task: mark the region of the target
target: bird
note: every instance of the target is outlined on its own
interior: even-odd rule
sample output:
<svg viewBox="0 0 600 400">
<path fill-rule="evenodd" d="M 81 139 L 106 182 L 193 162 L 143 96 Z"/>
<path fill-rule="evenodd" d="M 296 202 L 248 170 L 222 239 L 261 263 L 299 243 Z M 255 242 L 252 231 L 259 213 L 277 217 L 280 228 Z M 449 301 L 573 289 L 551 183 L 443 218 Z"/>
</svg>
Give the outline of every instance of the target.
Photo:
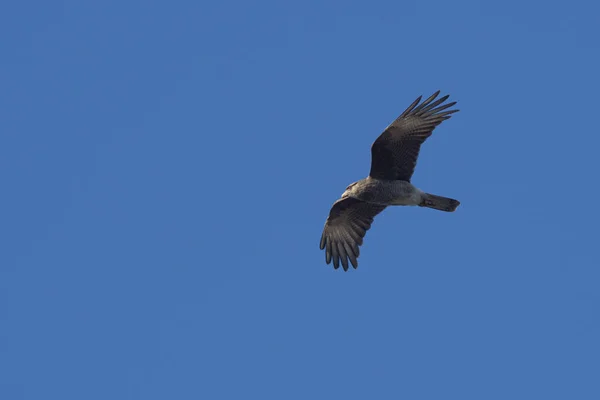
<svg viewBox="0 0 600 400">
<path fill-rule="evenodd" d="M 333 205 L 326 220 L 320 242 L 320 249 L 325 251 L 326 264 L 333 262 L 333 267 L 337 270 L 341 264 L 344 271 L 348 271 L 349 263 L 357 270 L 358 259 L 366 232 L 370 229 L 375 217 L 389 206 L 419 206 L 453 213 L 461 203 L 457 200 L 428 193 L 418 188 L 410 182 L 415 169 L 421 146 L 432 134 L 435 128 L 460 110 L 452 108 L 457 102 L 444 103 L 449 97 L 448 94 L 436 100 L 440 92 L 439 90 L 421 103 L 421 95 L 385 129 L 371 146 L 371 168 L 368 176 L 347 186 L 341 197 Z"/>
</svg>

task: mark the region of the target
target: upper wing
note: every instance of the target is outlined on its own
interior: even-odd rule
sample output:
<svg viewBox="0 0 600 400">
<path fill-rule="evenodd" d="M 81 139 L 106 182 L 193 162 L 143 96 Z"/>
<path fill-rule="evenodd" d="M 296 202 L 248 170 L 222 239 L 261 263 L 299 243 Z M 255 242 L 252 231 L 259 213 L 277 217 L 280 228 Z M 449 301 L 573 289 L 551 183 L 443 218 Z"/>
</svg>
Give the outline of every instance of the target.
<svg viewBox="0 0 600 400">
<path fill-rule="evenodd" d="M 375 216 L 384 210 L 385 206 L 368 203 L 350 197 L 346 197 L 336 201 L 332 207 L 326 222 L 320 242 L 320 248 L 326 250 L 326 263 L 330 264 L 333 258 L 334 269 L 337 269 L 341 260 L 344 271 L 348 271 L 348 258 L 355 269 L 358 265 L 359 247 L 362 243 L 367 230 L 370 228 Z"/>
<path fill-rule="evenodd" d="M 419 105 L 420 97 L 415 100 L 396 120 L 389 125 L 373 144 L 371 148 L 372 158 L 370 177 L 389 180 L 401 180 L 410 181 L 416 165 L 421 145 L 432 133 L 435 127 L 445 120 L 451 118 L 450 114 L 460 111 L 456 109 L 442 112 L 444 110 L 456 104 L 456 102 L 440 105 L 450 96 L 446 95 L 434 102 L 440 91 L 438 91 Z"/>
</svg>

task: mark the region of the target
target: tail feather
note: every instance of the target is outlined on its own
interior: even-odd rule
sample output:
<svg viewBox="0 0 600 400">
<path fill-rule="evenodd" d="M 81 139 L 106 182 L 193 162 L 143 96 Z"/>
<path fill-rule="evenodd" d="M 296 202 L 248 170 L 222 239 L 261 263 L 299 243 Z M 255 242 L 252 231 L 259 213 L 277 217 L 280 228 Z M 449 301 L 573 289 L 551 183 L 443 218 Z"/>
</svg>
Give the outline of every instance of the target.
<svg viewBox="0 0 600 400">
<path fill-rule="evenodd" d="M 419 206 L 448 212 L 452 212 L 456 210 L 460 203 L 458 200 L 426 193 L 425 193 Z"/>
</svg>

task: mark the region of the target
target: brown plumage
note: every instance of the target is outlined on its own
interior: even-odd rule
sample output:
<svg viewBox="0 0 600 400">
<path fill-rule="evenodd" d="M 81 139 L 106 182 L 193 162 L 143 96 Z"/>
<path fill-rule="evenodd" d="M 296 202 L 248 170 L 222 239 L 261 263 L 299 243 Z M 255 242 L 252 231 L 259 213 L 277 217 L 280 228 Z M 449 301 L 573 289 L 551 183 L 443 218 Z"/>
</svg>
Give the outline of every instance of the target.
<svg viewBox="0 0 600 400">
<path fill-rule="evenodd" d="M 335 269 L 339 268 L 340 260 L 345 271 L 348 270 L 348 258 L 355 269 L 358 265 L 357 259 L 360 253 L 359 247 L 362 243 L 367 230 L 370 228 L 375 216 L 384 210 L 386 206 L 368 203 L 351 197 L 346 197 L 336 201 L 333 206 L 327 219 L 326 228 L 321 238 L 320 246 L 321 250 L 326 248 L 326 263 L 329 264 L 332 260 Z"/>
<path fill-rule="evenodd" d="M 382 212 L 389 205 L 415 205 L 450 212 L 454 211 L 460 203 L 456 200 L 427 193 L 417 188 L 410 183 L 417 161 L 421 146 L 432 133 L 436 127 L 458 110 L 445 110 L 453 106 L 456 102 L 442 104 L 448 99 L 447 95 L 435 101 L 440 92 L 438 91 L 420 104 L 421 97 L 417 98 L 396 120 L 389 125 L 371 146 L 372 162 L 369 176 L 348 186 L 341 199 L 337 200 L 332 207 L 324 227 L 319 248 L 325 249 L 327 265 L 332 262 L 336 270 L 341 263 L 344 270 L 348 271 L 349 263 L 356 269 L 358 265 L 359 247 L 363 242 L 366 231 L 370 228 L 375 216 Z"/>
<path fill-rule="evenodd" d="M 421 146 L 432 133 L 435 127 L 459 110 L 442 111 L 453 106 L 456 102 L 440 105 L 449 98 L 449 94 L 433 102 L 441 91 L 437 91 L 420 105 L 421 96 L 414 101 L 396 120 L 389 125 L 371 146 L 372 162 L 370 176 L 377 179 L 398 180 L 410 181 L 416 165 Z"/>
</svg>

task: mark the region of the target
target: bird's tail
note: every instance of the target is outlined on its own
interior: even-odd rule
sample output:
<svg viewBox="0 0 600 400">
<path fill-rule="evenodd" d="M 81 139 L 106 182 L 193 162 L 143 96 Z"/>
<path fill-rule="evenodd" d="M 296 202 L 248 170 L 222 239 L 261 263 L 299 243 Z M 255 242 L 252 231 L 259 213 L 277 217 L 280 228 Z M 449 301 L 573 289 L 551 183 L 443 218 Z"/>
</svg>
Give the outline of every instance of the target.
<svg viewBox="0 0 600 400">
<path fill-rule="evenodd" d="M 449 212 L 453 212 L 459 206 L 460 202 L 454 199 L 448 198 L 427 193 L 422 194 L 422 200 L 419 206 L 426 207 L 438 210 Z"/>
</svg>

